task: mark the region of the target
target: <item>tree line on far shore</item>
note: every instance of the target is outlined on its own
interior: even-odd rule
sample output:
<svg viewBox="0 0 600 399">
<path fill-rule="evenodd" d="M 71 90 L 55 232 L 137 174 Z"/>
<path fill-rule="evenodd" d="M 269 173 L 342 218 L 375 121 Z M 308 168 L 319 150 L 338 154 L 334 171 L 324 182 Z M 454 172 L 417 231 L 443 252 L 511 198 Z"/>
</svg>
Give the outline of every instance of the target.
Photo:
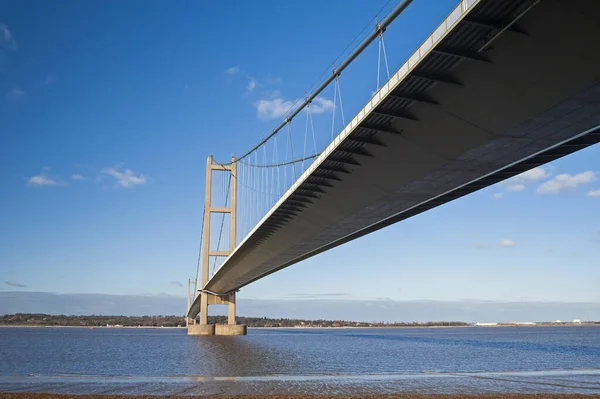
<svg viewBox="0 0 600 399">
<path fill-rule="evenodd" d="M 112 326 L 135 327 L 180 327 L 185 326 L 185 318 L 181 316 L 170 315 L 160 316 L 114 316 L 92 315 L 83 316 L 65 315 L 33 314 L 19 313 L 15 314 L 0 316 L 0 325 L 27 326 L 56 326 L 95 327 Z M 465 322 L 448 321 L 417 323 L 419 322 L 399 323 L 373 322 L 358 322 L 338 320 L 307 320 L 303 319 L 243 317 L 236 317 L 238 324 L 245 324 L 249 327 L 421 327 L 444 326 L 468 326 Z M 212 324 L 227 324 L 227 316 L 209 316 L 208 322 Z"/>
</svg>

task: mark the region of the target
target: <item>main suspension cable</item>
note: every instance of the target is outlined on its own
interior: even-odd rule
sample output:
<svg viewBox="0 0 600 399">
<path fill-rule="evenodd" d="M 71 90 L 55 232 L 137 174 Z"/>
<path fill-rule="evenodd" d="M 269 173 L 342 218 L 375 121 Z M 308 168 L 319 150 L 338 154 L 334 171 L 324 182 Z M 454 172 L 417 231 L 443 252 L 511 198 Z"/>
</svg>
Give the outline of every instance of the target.
<svg viewBox="0 0 600 399">
<path fill-rule="evenodd" d="M 384 30 L 411 4 L 413 0 L 402 0 L 380 24 L 376 25 L 375 30 L 368 35 L 355 49 L 351 54 L 334 69 L 329 77 L 322 82 L 320 86 L 316 89 L 298 106 L 278 125 L 267 135 L 263 139 L 244 154 L 236 158 L 236 160 L 243 160 L 275 135 L 311 102 L 332 82 L 347 68 L 349 64 L 361 54 L 378 36 Z M 228 165 L 236 161 L 230 161 L 221 165 Z"/>
</svg>

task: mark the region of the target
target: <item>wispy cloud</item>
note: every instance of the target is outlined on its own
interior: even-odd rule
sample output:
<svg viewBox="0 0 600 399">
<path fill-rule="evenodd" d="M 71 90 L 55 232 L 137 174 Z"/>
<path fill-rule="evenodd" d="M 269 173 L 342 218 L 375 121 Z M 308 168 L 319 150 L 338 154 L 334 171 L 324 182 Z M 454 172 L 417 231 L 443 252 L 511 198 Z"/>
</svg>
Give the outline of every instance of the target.
<svg viewBox="0 0 600 399">
<path fill-rule="evenodd" d="M 268 74 L 261 82 L 262 85 L 269 86 L 278 85 L 282 83 L 282 78 L 280 77 L 273 76 L 270 74 Z"/>
<path fill-rule="evenodd" d="M 234 76 L 238 74 L 240 70 L 240 66 L 238 65 L 231 67 L 225 70 L 225 73 L 231 76 Z"/>
<path fill-rule="evenodd" d="M 491 196 L 495 199 L 501 199 L 503 197 L 503 193 L 501 192 L 497 193 L 495 193 Z"/>
<path fill-rule="evenodd" d="M 116 180 L 116 186 L 124 188 L 131 188 L 142 185 L 146 184 L 148 180 L 148 177 L 141 175 L 136 175 L 131 169 L 127 169 L 121 170 L 121 166 L 110 167 L 104 168 L 101 172 L 102 175 L 110 176 Z"/>
<path fill-rule="evenodd" d="M 516 176 L 516 178 L 525 181 L 535 181 L 546 178 L 551 176 L 551 171 L 543 167 L 537 167 L 522 173 Z"/>
<path fill-rule="evenodd" d="M 276 77 L 269 75 L 265 77 L 260 79 L 250 75 L 251 74 L 246 74 L 247 83 L 246 88 L 247 92 L 250 93 L 258 91 L 258 89 L 268 89 L 281 84 L 282 80 L 280 77 Z"/>
<path fill-rule="evenodd" d="M 29 186 L 38 186 L 36 187 L 45 186 L 57 186 L 62 184 L 52 178 L 47 176 L 43 174 L 39 174 L 41 175 L 34 176 L 30 178 L 26 181 Z"/>
<path fill-rule="evenodd" d="M 318 97 L 314 99 L 310 105 L 310 112 L 314 114 L 318 114 L 330 111 L 332 111 L 334 107 L 334 103 L 333 101 L 326 98 L 320 97 Z"/>
<path fill-rule="evenodd" d="M 523 191 L 526 187 L 527 184 L 550 177 L 552 174 L 548 168 L 541 167 L 537 167 L 525 172 L 524 172 L 505 181 L 500 183 L 505 187 L 507 191 Z"/>
<path fill-rule="evenodd" d="M 507 184 L 506 186 L 506 190 L 515 192 L 518 191 L 522 191 L 525 189 L 525 185 L 523 184 Z"/>
<path fill-rule="evenodd" d="M 13 100 L 18 100 L 24 98 L 26 94 L 26 92 L 20 88 L 15 86 L 10 90 L 9 90 L 5 93 L 5 97 L 8 99 Z"/>
<path fill-rule="evenodd" d="M 516 245 L 517 244 L 513 241 L 509 239 L 504 239 L 502 240 L 501 241 L 501 245 L 504 247 L 512 247 Z"/>
<path fill-rule="evenodd" d="M 295 101 L 289 100 L 284 100 L 281 98 L 275 98 L 268 100 L 259 100 L 256 104 L 257 111 L 257 115 L 259 119 L 268 120 L 280 118 L 287 114 L 291 110 L 295 103 Z"/>
<path fill-rule="evenodd" d="M 177 287 L 183 288 L 183 284 L 177 281 L 171 281 L 169 282 L 172 286 L 173 285 Z"/>
<path fill-rule="evenodd" d="M 26 285 L 23 284 L 18 282 L 12 281 L 4 281 L 5 284 L 12 287 L 22 288 L 26 288 Z"/>
<path fill-rule="evenodd" d="M 86 178 L 83 175 L 79 174 L 73 174 L 69 177 L 73 180 L 83 180 Z"/>
<path fill-rule="evenodd" d="M 277 96 L 274 98 L 260 100 L 255 104 L 257 109 L 257 115 L 259 119 L 266 120 L 278 119 L 288 114 L 292 109 L 300 104 L 302 100 L 298 99 L 290 100 L 285 100 Z M 311 113 L 316 114 L 324 113 L 333 110 L 334 106 L 333 101 L 322 97 L 316 97 L 313 101 L 310 107 Z M 275 91 L 278 96 L 279 92 Z"/>
<path fill-rule="evenodd" d="M 515 245 L 517 244 L 512 240 L 508 239 L 503 239 L 498 243 L 492 243 L 492 244 L 484 242 L 477 243 L 474 245 L 475 249 L 479 250 L 483 250 L 494 249 L 500 247 L 506 247 L 504 248 L 516 246 Z"/>
<path fill-rule="evenodd" d="M 600 197 L 600 189 L 596 189 L 598 190 L 590 190 L 587 194 L 587 196 L 594 197 Z"/>
<path fill-rule="evenodd" d="M 1 48 L 9 50 L 15 50 L 17 47 L 17 43 L 7 25 L 1 24 L 0 25 L 0 48 Z"/>
<path fill-rule="evenodd" d="M 569 174 L 560 174 L 548 181 L 540 185 L 536 191 L 538 194 L 557 194 L 570 191 L 575 189 L 582 185 L 592 182 L 597 178 L 593 171 L 586 171 L 581 173 L 573 175 Z"/>
</svg>

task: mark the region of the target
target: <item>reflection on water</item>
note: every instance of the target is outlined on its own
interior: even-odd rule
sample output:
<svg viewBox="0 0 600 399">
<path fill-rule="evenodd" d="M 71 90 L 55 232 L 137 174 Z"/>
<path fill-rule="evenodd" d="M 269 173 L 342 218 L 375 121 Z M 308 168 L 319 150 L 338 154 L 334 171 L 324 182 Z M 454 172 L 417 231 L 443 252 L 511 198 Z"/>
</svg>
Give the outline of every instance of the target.
<svg viewBox="0 0 600 399">
<path fill-rule="evenodd" d="M 293 361 L 294 355 L 275 347 L 267 347 L 258 342 L 253 341 L 250 337 L 214 337 L 190 337 L 193 341 L 194 349 L 193 354 L 202 354 L 202 356 L 194 356 L 193 360 L 196 366 L 197 374 L 212 376 L 252 376 L 267 375 L 284 369 L 286 361 Z"/>
<path fill-rule="evenodd" d="M 598 393 L 600 389 L 600 327 L 547 327 L 537 328 L 335 329 L 252 329 L 245 337 L 188 337 L 183 329 L 130 329 L 0 328 L 0 391 L 41 391 L 68 393 L 139 393 L 178 394 L 326 392 L 333 393 L 416 392 L 420 393 L 503 392 L 569 392 Z"/>
</svg>

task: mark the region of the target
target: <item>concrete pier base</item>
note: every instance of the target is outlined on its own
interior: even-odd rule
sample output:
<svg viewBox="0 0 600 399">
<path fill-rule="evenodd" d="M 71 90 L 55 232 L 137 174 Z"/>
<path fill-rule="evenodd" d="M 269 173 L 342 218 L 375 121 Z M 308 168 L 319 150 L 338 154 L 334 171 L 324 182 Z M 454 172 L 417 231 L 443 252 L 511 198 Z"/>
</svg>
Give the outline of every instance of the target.
<svg viewBox="0 0 600 399">
<path fill-rule="evenodd" d="M 247 335 L 247 325 L 241 325 L 219 324 L 215 325 L 215 335 L 220 336 L 236 336 Z"/>
<path fill-rule="evenodd" d="M 187 335 L 204 336 L 210 336 L 215 335 L 215 325 L 211 324 L 189 324 L 187 330 Z"/>
<path fill-rule="evenodd" d="M 247 335 L 247 325 L 236 325 L 220 324 L 216 325 L 212 324 L 189 324 L 187 328 L 187 335 L 200 336 L 238 336 Z"/>
</svg>

